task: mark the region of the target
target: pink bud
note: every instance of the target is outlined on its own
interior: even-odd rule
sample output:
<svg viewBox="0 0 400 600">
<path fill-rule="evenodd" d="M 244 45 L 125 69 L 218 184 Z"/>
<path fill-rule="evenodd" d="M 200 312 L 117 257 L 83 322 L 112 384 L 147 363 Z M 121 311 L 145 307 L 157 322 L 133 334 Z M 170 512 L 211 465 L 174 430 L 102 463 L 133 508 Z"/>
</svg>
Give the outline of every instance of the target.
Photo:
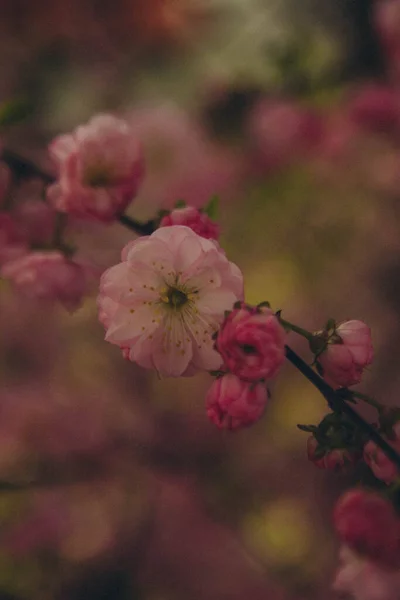
<svg viewBox="0 0 400 600">
<path fill-rule="evenodd" d="M 267 308 L 259 309 L 242 304 L 242 306 L 233 310 L 224 321 L 218 333 L 216 344 L 216 349 L 220 352 L 229 371 L 241 378 L 250 381 L 272 378 L 276 375 L 285 358 L 285 342 L 286 334 L 278 319 L 274 314 L 272 310 Z"/>
<path fill-rule="evenodd" d="M 335 333 L 329 341 L 325 350 L 318 356 L 318 361 L 323 370 L 323 375 L 327 382 L 334 387 L 347 387 L 359 383 L 365 368 L 372 363 L 373 357 L 373 350 L 371 340 L 371 332 L 369 327 L 361 321 L 352 320 L 343 323 L 337 327 Z"/>
<path fill-rule="evenodd" d="M 183 225 L 188 227 L 196 233 L 204 238 L 217 240 L 219 238 L 220 230 L 219 225 L 210 219 L 207 214 L 193 207 L 189 206 L 184 208 L 172 210 L 168 215 L 163 217 L 160 223 L 160 227 L 176 225 Z"/>
<path fill-rule="evenodd" d="M 345 493 L 337 502 L 334 512 L 334 522 L 336 530 L 342 542 L 357 552 L 374 560 L 386 563 L 389 565 L 398 564 L 400 559 L 400 522 L 391 503 L 378 494 L 359 489 L 354 489 Z"/>
<path fill-rule="evenodd" d="M 73 311 L 80 305 L 85 289 L 85 275 L 82 267 L 68 259 L 58 251 L 50 252 L 32 252 L 3 266 L 0 274 L 4 277 L 10 279 L 15 287 L 26 296 L 44 301 L 51 302 L 58 300 L 68 311 Z"/>
<path fill-rule="evenodd" d="M 333 471 L 343 471 L 345 470 L 356 462 L 358 457 L 356 453 L 352 452 L 346 448 L 335 448 L 330 450 L 328 449 L 322 456 L 317 452 L 319 445 L 315 437 L 312 435 L 308 438 L 307 445 L 307 450 L 308 458 L 317 468 Z"/>
<path fill-rule="evenodd" d="M 256 422 L 262 415 L 268 398 L 268 393 L 266 387 L 261 383 L 253 384 L 242 380 L 230 373 L 217 378 L 212 385 L 206 397 L 206 402 L 207 416 L 218 428 L 223 429 L 235 430 L 240 428 L 249 426 Z"/>
</svg>

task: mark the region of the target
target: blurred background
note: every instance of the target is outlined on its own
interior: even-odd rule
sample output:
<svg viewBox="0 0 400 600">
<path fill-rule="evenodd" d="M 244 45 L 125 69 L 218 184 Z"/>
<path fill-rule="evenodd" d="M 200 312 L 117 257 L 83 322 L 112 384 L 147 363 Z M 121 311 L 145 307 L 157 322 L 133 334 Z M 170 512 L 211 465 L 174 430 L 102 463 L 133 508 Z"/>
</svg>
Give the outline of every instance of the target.
<svg viewBox="0 0 400 600">
<path fill-rule="evenodd" d="M 329 317 L 362 319 L 372 326 L 376 360 L 364 383 L 365 390 L 388 404 L 398 404 L 400 303 L 400 0 L 0 0 L 0 114 L 16 103 L 27 112 L 19 124 L 3 124 L 0 134 L 5 145 L 51 171 L 46 146 L 56 134 L 67 132 L 99 112 L 117 113 L 131 122 L 144 146 L 148 174 L 128 214 L 143 221 L 182 198 L 199 208 L 215 193 L 219 194 L 223 247 L 244 272 L 247 302 L 267 300 L 289 320 L 312 330 L 321 328 Z M 263 419 L 250 429 L 233 434 L 219 432 L 205 418 L 204 397 L 211 380 L 209 376 L 163 381 L 123 360 L 117 348 L 105 343 L 95 304 L 97 275 L 119 260 L 121 248 L 133 235 L 119 224 L 103 226 L 70 221 L 68 235 L 80 258 L 94 267 L 93 291 L 73 316 L 56 307 L 51 311 L 15 295 L 4 281 L 0 283 L 0 480 L 28 483 L 39 479 L 47 484 L 25 491 L 0 490 L 0 600 L 237 600 L 334 598 L 329 588 L 338 552 L 329 517 L 336 498 L 352 477 L 318 470 L 306 458 L 306 437 L 295 424 L 318 422 L 327 411 L 321 396 L 288 365 L 284 366 Z M 34 238 L 53 215 L 30 210 L 42 193 L 40 181 L 25 181 L 18 185 L 14 202 L 27 229 Z M 294 338 L 292 345 L 306 356 L 306 346 Z"/>
</svg>

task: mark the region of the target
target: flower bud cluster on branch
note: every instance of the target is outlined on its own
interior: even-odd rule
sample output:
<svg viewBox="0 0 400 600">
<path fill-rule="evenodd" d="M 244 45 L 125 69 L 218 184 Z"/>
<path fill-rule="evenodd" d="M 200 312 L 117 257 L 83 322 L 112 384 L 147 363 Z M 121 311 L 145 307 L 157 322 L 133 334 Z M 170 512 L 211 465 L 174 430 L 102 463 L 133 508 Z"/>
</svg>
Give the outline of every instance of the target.
<svg viewBox="0 0 400 600">
<path fill-rule="evenodd" d="M 305 443 L 308 459 L 318 468 L 333 471 L 360 469 L 360 474 L 369 468 L 369 483 L 374 480 L 377 491 L 354 490 L 339 501 L 335 511 L 335 524 L 347 562 L 368 561 L 390 571 L 400 570 L 400 534 L 397 487 L 400 464 L 400 411 L 386 408 L 373 398 L 349 388 L 361 382 L 365 370 L 373 363 L 373 352 L 370 329 L 363 321 L 353 320 L 337 323 L 331 318 L 322 329 L 311 332 L 284 319 L 281 311 L 275 312 L 265 300 L 254 306 L 245 303 L 244 278 L 239 267 L 230 260 L 218 242 L 220 228 L 215 218 L 217 197 L 200 209 L 177 198 L 175 209 L 161 211 L 146 223 L 139 223 L 123 213 L 136 195 L 145 176 L 146 165 L 139 140 L 126 120 L 101 114 L 70 134 L 58 136 L 48 148 L 56 168 L 56 178 L 7 150 L 3 150 L 3 162 L 9 166 L 1 169 L 2 209 L 0 216 L 0 275 L 26 296 L 47 303 L 57 301 L 71 312 L 78 308 L 87 290 L 90 268 L 78 260 L 68 238 L 68 226 L 71 219 L 107 224 L 115 220 L 137 234 L 122 250 L 120 262 L 108 268 L 101 276 L 97 301 L 99 319 L 105 330 L 105 340 L 118 347 L 124 358 L 163 377 L 188 377 L 204 371 L 214 377 L 205 401 L 207 417 L 219 428 L 232 431 L 251 426 L 262 417 L 271 395 L 270 384 L 277 377 L 286 358 L 322 393 L 330 410 L 319 424 L 298 426 L 310 435 Z M 40 179 L 39 189 L 32 201 L 23 205 L 14 202 L 13 190 L 18 181 L 29 178 Z M 309 342 L 310 353 L 309 365 L 287 345 L 289 334 L 300 335 Z M 353 406 L 361 403 L 372 405 L 378 413 L 375 425 L 365 421 Z M 337 577 L 337 586 L 345 589 L 343 573 Z"/>
</svg>

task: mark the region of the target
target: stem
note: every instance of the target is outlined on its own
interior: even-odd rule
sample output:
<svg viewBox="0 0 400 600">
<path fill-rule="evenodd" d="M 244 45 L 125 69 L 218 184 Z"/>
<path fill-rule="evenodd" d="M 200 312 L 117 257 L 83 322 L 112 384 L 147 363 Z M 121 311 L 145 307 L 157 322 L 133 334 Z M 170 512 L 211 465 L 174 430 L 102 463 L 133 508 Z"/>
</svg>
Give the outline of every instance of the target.
<svg viewBox="0 0 400 600">
<path fill-rule="evenodd" d="M 396 466 L 400 469 L 400 456 L 375 428 L 361 417 L 345 400 L 343 396 L 332 388 L 306 363 L 288 346 L 286 346 L 286 357 L 320 392 L 325 398 L 333 411 L 340 411 L 344 413 L 364 432 L 369 436 L 367 437 L 376 443 L 376 444 Z"/>
<path fill-rule="evenodd" d="M 362 400 L 376 409 L 379 413 L 383 411 L 384 408 L 382 404 L 373 398 L 367 395 L 357 391 L 350 391 L 350 394 L 354 397 L 358 398 Z"/>
<path fill-rule="evenodd" d="M 310 332 L 306 330 L 279 317 L 279 319 L 281 323 L 285 328 L 290 330 L 300 335 L 310 341 L 313 339 L 313 334 Z"/>
<path fill-rule="evenodd" d="M 7 165 L 18 179 L 37 177 L 41 179 L 47 184 L 51 184 L 55 182 L 56 178 L 29 160 L 8 149 L 3 149 L 1 158 Z M 120 223 L 140 235 L 149 235 L 156 229 L 154 220 L 143 223 L 141 223 L 124 214 L 117 216 Z"/>
</svg>

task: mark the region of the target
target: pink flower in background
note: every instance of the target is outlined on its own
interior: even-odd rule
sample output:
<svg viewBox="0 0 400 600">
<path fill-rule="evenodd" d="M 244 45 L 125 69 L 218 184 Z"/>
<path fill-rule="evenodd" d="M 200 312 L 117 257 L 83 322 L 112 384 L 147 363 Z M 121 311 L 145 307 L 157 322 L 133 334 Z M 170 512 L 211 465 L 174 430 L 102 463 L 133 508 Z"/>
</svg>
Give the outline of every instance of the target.
<svg viewBox="0 0 400 600">
<path fill-rule="evenodd" d="M 261 383 L 252 383 L 241 380 L 235 375 L 228 373 L 216 379 L 213 383 L 206 397 L 206 404 L 207 416 L 218 428 L 223 429 L 235 430 L 240 428 L 249 426 L 256 422 L 263 414 L 268 398 L 268 393 L 265 384 Z"/>
<path fill-rule="evenodd" d="M 361 321 L 353 320 L 342 323 L 338 326 L 333 337 L 328 343 L 326 349 L 318 356 L 318 361 L 323 370 L 323 375 L 327 382 L 336 387 L 347 387 L 359 383 L 361 380 L 364 369 L 372 363 L 373 357 L 373 349 L 371 339 L 371 332 L 369 327 Z"/>
<path fill-rule="evenodd" d="M 58 168 L 58 181 L 48 189 L 48 197 L 57 210 L 69 213 L 75 216 L 107 222 L 112 220 L 122 213 L 135 196 L 143 174 L 143 161 L 139 142 L 127 122 L 108 115 L 98 115 L 90 120 L 87 125 L 80 126 L 73 133 L 59 136 L 51 143 L 49 151 Z"/>
<path fill-rule="evenodd" d="M 368 441 L 364 448 L 364 459 L 367 465 L 369 466 L 376 477 L 389 485 L 400 475 L 397 467 L 373 441 Z M 397 423 L 393 428 L 394 439 L 388 440 L 395 450 L 400 451 L 400 423 Z"/>
<path fill-rule="evenodd" d="M 219 238 L 220 228 L 218 224 L 211 220 L 207 214 L 193 207 L 189 206 L 181 209 L 175 209 L 167 215 L 163 217 L 160 223 L 160 227 L 176 225 L 183 225 L 188 227 L 196 233 L 204 238 L 217 240 Z"/>
<path fill-rule="evenodd" d="M 286 166 L 294 160 L 303 160 L 306 152 L 310 151 L 320 139 L 321 131 L 320 119 L 314 114 L 287 100 L 276 100 L 264 99 L 256 104 L 249 118 L 248 133 L 254 152 L 256 163 L 258 163 L 263 172 Z"/>
<path fill-rule="evenodd" d="M 361 127 L 378 133 L 383 132 L 388 132 L 392 134 L 400 131 L 400 96 L 399 92 L 392 88 L 381 85 L 374 84 L 370 84 L 356 90 L 351 99 L 347 109 L 350 121 Z"/>
<path fill-rule="evenodd" d="M 334 522 L 337 533 L 342 542 L 360 554 L 389 566 L 400 565 L 400 521 L 391 502 L 378 494 L 361 489 L 354 489 L 345 493 L 336 504 L 334 512 Z"/>
<path fill-rule="evenodd" d="M 227 317 L 223 323 L 216 339 L 216 348 L 221 355 L 228 370 L 244 380 L 253 381 L 272 378 L 276 375 L 285 358 L 285 341 L 286 335 L 282 326 L 272 310 L 265 307 L 258 309 L 243 304 L 240 308 L 235 308 Z"/>
<path fill-rule="evenodd" d="M 400 4 L 399 0 L 377 0 L 373 5 L 375 20 L 375 25 L 386 53 L 389 64 L 389 70 L 392 76 L 397 80 L 400 76 Z"/>
<path fill-rule="evenodd" d="M 85 290 L 85 283 L 86 279 L 83 267 L 69 260 L 61 253 L 57 251 L 51 252 L 33 252 L 5 264 L 1 271 L 1 275 L 11 281 L 16 289 L 28 297 L 44 301 L 59 301 L 67 310 L 72 311 L 80 306 Z"/>
<path fill-rule="evenodd" d="M 171 209 L 180 198 L 195 207 L 203 207 L 212 195 L 219 194 L 222 200 L 236 192 L 237 188 L 244 175 L 244 160 L 230 149 L 219 147 L 210 141 L 198 123 L 182 110 L 173 105 L 162 105 L 154 108 L 138 109 L 132 112 L 129 120 L 134 133 L 142 141 L 146 166 L 146 175 L 135 203 L 135 210 L 141 218 L 152 218 L 160 208 Z"/>
<path fill-rule="evenodd" d="M 355 600 L 398 600 L 399 596 L 400 582 L 400 571 L 396 569 L 391 569 L 360 556 L 345 545 L 340 548 L 340 562 L 339 567 L 336 573 L 333 585 L 334 590 L 341 593 L 348 594 Z"/>
<path fill-rule="evenodd" d="M 106 340 L 123 348 L 130 348 L 130 359 L 143 367 L 156 369 L 161 375 L 178 377 L 182 375 L 191 375 L 199 370 L 214 370 L 219 368 L 222 362 L 219 354 L 214 350 L 212 336 L 222 322 L 224 314 L 243 295 L 243 277 L 238 267 L 230 262 L 214 242 L 199 236 L 190 229 L 183 226 L 162 227 L 150 236 L 140 238 L 127 245 L 122 252 L 122 262 L 106 271 L 101 278 L 99 301 L 101 321 L 107 327 Z"/>
<path fill-rule="evenodd" d="M 27 239 L 18 223 L 7 213 L 0 213 L 0 266 L 1 266 L 8 262 L 18 258 L 27 253 L 28 250 Z"/>
</svg>

